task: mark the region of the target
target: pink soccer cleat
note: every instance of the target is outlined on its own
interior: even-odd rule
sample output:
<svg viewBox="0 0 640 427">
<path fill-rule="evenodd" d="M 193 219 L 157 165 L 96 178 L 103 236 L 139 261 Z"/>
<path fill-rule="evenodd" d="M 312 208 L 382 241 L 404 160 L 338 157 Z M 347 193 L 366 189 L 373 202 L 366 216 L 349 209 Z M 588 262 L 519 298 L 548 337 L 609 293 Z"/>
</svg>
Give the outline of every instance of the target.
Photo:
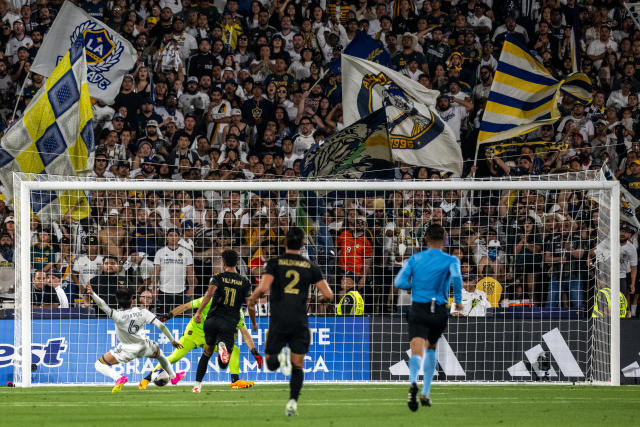
<svg viewBox="0 0 640 427">
<path fill-rule="evenodd" d="M 126 376 L 122 376 L 116 381 L 115 385 L 112 390 L 112 393 L 115 393 L 120 392 L 124 384 L 128 382 L 128 378 Z"/>
<path fill-rule="evenodd" d="M 172 379 L 171 380 L 172 385 L 175 385 L 180 381 L 185 378 L 186 374 L 186 372 L 180 372 L 175 374 L 177 375 Z"/>
</svg>

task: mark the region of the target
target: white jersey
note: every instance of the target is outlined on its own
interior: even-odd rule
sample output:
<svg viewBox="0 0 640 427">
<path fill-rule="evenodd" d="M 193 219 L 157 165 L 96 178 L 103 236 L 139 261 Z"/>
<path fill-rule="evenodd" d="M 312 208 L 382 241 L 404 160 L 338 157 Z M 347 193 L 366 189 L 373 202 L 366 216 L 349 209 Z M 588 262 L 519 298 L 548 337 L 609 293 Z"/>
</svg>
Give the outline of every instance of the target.
<svg viewBox="0 0 640 427">
<path fill-rule="evenodd" d="M 92 261 L 87 255 L 82 255 L 74 261 L 73 268 L 73 272 L 77 274 L 80 285 L 84 285 L 88 282 L 94 277 L 98 275 L 102 272 L 103 258 L 101 255 L 96 256 Z"/>
<path fill-rule="evenodd" d="M 158 327 L 160 326 L 155 324 L 160 322 L 153 313 L 145 309 L 137 307 L 133 307 L 125 310 L 117 310 L 111 309 L 110 317 L 113 319 L 116 330 L 116 334 L 121 343 L 126 345 L 131 344 L 143 344 L 147 342 L 144 325 L 149 324 L 153 324 Z"/>
<path fill-rule="evenodd" d="M 171 250 L 169 247 L 165 246 L 156 253 L 154 259 L 154 266 L 160 266 L 160 272 L 158 280 L 158 284 L 160 291 L 167 293 L 182 293 L 185 289 L 185 283 L 187 276 L 187 267 L 193 264 L 193 257 L 191 252 L 182 246 L 178 246 L 175 250 Z"/>
<path fill-rule="evenodd" d="M 463 310 L 459 313 L 464 316 L 477 317 L 481 317 L 486 315 L 486 309 L 491 308 L 491 304 L 488 300 L 486 293 L 483 291 L 475 289 L 474 292 L 469 292 L 462 288 L 462 300 Z M 451 313 L 455 313 L 455 306 L 451 305 Z"/>
<path fill-rule="evenodd" d="M 621 245 L 620 250 L 620 278 L 626 278 L 628 274 L 630 275 L 631 271 L 631 267 L 637 267 L 637 251 L 634 245 L 628 240 L 624 245 Z"/>
</svg>

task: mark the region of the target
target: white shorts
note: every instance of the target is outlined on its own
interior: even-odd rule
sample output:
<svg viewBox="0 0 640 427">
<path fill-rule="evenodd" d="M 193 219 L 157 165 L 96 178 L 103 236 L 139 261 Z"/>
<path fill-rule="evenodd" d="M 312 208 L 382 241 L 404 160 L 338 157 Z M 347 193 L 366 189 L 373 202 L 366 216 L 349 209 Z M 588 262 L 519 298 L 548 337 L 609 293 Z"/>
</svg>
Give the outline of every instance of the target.
<svg viewBox="0 0 640 427">
<path fill-rule="evenodd" d="M 150 357 L 158 351 L 158 345 L 156 342 L 149 340 L 145 340 L 145 342 L 138 344 L 118 344 L 118 346 L 110 350 L 112 354 L 119 363 L 126 363 L 137 358 Z"/>
</svg>

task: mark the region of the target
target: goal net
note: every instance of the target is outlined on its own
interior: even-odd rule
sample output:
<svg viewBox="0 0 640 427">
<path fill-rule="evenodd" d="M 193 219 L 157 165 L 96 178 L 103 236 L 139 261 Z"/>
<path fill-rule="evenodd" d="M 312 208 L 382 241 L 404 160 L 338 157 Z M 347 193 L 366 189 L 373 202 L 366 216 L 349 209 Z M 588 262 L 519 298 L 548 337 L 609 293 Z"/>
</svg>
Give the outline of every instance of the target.
<svg viewBox="0 0 640 427">
<path fill-rule="evenodd" d="M 16 300 L 14 330 L 14 380 L 22 386 L 108 383 L 112 381 L 94 370 L 95 361 L 119 344 L 112 321 L 83 294 L 87 282 L 112 307 L 116 308 L 115 289 L 129 287 L 137 304 L 161 316 L 205 294 L 211 276 L 221 271 L 221 251 L 231 248 L 240 254 L 239 271 L 257 285 L 267 260 L 283 252 L 282 241 L 289 227 L 302 226 L 308 234 L 303 254 L 318 264 L 337 297 L 331 304 L 320 303 L 316 289 L 309 291 L 308 306 L 311 347 L 304 364 L 307 381 L 370 382 L 407 381 L 409 351 L 406 319 L 412 296 L 393 287 L 394 278 L 410 256 L 426 248 L 423 232 L 430 223 L 442 224 L 446 230 L 446 251 L 460 258 L 464 283 L 463 312 L 453 313 L 437 348 L 437 380 L 449 382 L 526 382 L 619 384 L 619 301 L 614 297 L 609 305 L 601 297 L 608 287 L 617 296 L 619 288 L 619 217 L 619 184 L 580 174 L 555 176 L 545 181 L 479 180 L 351 181 L 155 181 L 133 180 L 94 181 L 90 179 L 15 176 L 16 236 Z M 255 382 L 284 381 L 283 375 L 258 368 L 249 350 L 254 345 L 262 355 L 268 331 L 269 297 L 257 305 L 259 331 L 239 330 L 229 369 L 221 371 L 212 357 L 205 382 L 229 383 L 232 373 Z M 155 368 L 156 360 L 138 359 L 114 367 L 135 384 Z M 175 337 L 194 338 L 184 330 L 195 312 L 190 304 L 165 323 Z M 201 348 L 195 348 L 175 364 L 176 371 L 187 370 L 187 381 L 193 381 Z M 149 324 L 145 333 L 169 355 L 173 347 L 161 333 Z"/>
</svg>

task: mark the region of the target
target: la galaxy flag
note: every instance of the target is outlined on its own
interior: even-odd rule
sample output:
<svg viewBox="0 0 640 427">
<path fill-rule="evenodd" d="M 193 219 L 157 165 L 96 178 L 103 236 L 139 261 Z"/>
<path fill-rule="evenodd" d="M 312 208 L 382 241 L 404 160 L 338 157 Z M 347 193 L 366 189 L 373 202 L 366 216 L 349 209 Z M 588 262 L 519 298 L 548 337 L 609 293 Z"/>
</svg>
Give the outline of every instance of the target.
<svg viewBox="0 0 640 427">
<path fill-rule="evenodd" d="M 93 118 L 87 76 L 87 67 L 82 43 L 78 43 L 67 52 L 53 70 L 43 87 L 39 89 L 25 110 L 24 114 L 6 133 L 0 143 L 0 180 L 4 187 L 4 191 L 9 199 L 13 194 L 13 172 L 20 172 L 33 175 L 34 180 L 41 175 L 73 175 L 91 168 L 94 149 Z M 59 213 L 65 213 L 74 206 L 73 216 L 76 220 L 88 216 L 89 206 L 83 192 L 73 191 L 53 192 L 32 192 L 31 199 L 34 214 L 59 209 Z"/>
<path fill-rule="evenodd" d="M 86 50 L 87 76 L 91 96 L 101 100 L 108 104 L 112 103 L 119 92 L 122 80 L 125 74 L 133 68 L 137 57 L 136 50 L 129 42 L 102 22 L 92 17 L 82 9 L 66 1 L 60 10 L 50 30 L 45 38 L 31 67 L 31 71 L 48 77 L 60 59 L 74 42 L 82 39 Z"/>
<path fill-rule="evenodd" d="M 417 104 L 400 96 L 390 95 L 385 99 L 385 112 L 387 120 L 387 132 L 394 160 L 403 162 L 412 165 L 424 166 L 442 171 L 452 172 L 456 176 L 460 176 L 462 172 L 463 161 L 460 146 L 456 143 L 456 138 L 448 124 L 442 120 L 440 116 L 425 106 L 421 107 Z"/>
<path fill-rule="evenodd" d="M 391 66 L 391 57 L 380 41 L 375 39 L 363 31 L 357 31 L 356 34 L 352 40 L 346 47 L 343 52 L 344 54 L 360 58 L 389 67 Z M 337 75 L 341 73 L 341 59 L 339 58 L 331 62 L 330 67 L 331 72 Z"/>
<path fill-rule="evenodd" d="M 529 53 L 527 48 L 515 37 L 508 34 L 504 43 L 483 116 L 478 137 L 478 143 L 500 141 L 530 132 L 546 124 L 552 124 L 560 118 L 557 102 L 560 93 L 573 97 L 578 101 L 586 104 L 591 101 L 591 83 L 589 78 L 581 73 L 574 73 L 565 80 L 559 81 L 553 77 L 549 71 Z"/>
<path fill-rule="evenodd" d="M 381 109 L 385 111 L 389 141 L 392 152 L 393 159 L 413 165 L 425 166 L 452 172 L 458 177 L 462 171 L 462 157 L 460 148 L 451 129 L 429 106 L 433 106 L 439 92 L 431 90 L 391 69 L 372 62 L 342 54 L 343 72 L 343 117 L 346 125 L 353 123 Z"/>
<path fill-rule="evenodd" d="M 385 99 L 389 93 L 404 97 L 421 104 L 425 104 L 429 106 L 434 106 L 439 92 L 427 88 L 415 81 L 385 66 L 364 59 L 342 54 L 343 115 L 344 125 L 349 125 L 383 107 Z"/>
<path fill-rule="evenodd" d="M 636 2 L 632 3 L 625 3 L 627 2 L 623 3 L 629 14 L 638 28 L 640 28 L 640 3 Z"/>
<path fill-rule="evenodd" d="M 326 140 L 322 145 L 314 144 L 306 154 L 302 163 L 300 175 L 306 178 L 374 179 L 394 179 L 394 165 L 392 161 L 392 154 L 389 144 L 387 130 L 387 120 L 384 108 L 382 108 L 375 112 L 336 133 Z"/>
</svg>

